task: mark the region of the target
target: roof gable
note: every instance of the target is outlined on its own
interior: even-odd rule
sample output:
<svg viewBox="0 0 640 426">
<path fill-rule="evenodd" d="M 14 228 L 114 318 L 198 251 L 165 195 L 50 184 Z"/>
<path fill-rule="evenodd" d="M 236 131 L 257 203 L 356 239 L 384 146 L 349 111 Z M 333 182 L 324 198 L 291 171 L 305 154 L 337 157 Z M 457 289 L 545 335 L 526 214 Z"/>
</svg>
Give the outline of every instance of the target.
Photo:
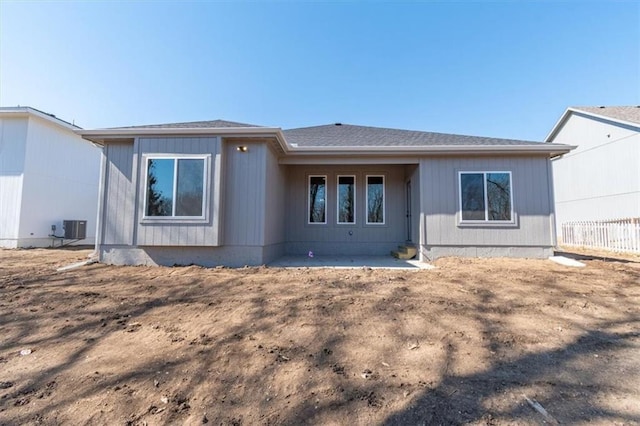
<svg viewBox="0 0 640 426">
<path fill-rule="evenodd" d="M 613 124 L 617 123 L 621 125 L 629 126 L 640 129 L 640 106 L 601 106 L 597 107 L 591 106 L 585 106 L 581 107 L 568 107 L 561 117 L 556 123 L 545 139 L 545 142 L 552 142 L 572 114 L 576 113 L 585 116 L 608 121 Z"/>
<path fill-rule="evenodd" d="M 38 117 L 58 126 L 73 131 L 82 129 L 82 128 L 74 124 L 61 119 L 54 115 L 29 106 L 18 106 L 16 107 L 0 107 L 0 116 L 21 116 L 25 117 L 30 116 Z"/>
</svg>

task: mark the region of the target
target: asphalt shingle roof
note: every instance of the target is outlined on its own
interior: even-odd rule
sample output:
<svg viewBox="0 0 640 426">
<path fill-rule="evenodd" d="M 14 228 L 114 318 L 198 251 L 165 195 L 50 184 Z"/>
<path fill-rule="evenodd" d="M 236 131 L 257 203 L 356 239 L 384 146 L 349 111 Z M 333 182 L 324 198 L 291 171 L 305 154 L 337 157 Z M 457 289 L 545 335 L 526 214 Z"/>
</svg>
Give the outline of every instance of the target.
<svg viewBox="0 0 640 426">
<path fill-rule="evenodd" d="M 340 124 L 325 125 L 285 130 L 283 132 L 288 143 L 303 147 L 322 147 L 339 146 L 343 147 L 390 146 L 417 146 L 466 145 L 539 145 L 539 142 L 450 134 L 396 129 Z"/>
<path fill-rule="evenodd" d="M 262 127 L 264 126 L 221 120 L 211 120 L 207 121 L 199 121 L 176 123 L 171 123 L 147 125 L 135 126 L 117 127 L 111 129 L 142 129 L 165 128 L 169 128 L 173 129 L 178 128 L 221 128 L 244 127 Z"/>
<path fill-rule="evenodd" d="M 640 106 L 602 106 L 598 107 L 590 106 L 585 106 L 581 107 L 571 107 L 573 109 L 603 116 L 632 123 L 640 124 Z"/>
</svg>

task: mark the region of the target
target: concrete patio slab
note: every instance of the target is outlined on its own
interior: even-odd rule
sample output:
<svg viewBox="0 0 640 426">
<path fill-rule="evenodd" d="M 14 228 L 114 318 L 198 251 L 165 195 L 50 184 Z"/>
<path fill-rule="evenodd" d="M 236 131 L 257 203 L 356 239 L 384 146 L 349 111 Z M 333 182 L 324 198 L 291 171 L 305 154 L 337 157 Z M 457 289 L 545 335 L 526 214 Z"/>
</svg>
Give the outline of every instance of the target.
<svg viewBox="0 0 640 426">
<path fill-rule="evenodd" d="M 550 256 L 549 259 L 550 260 L 557 263 L 565 266 L 578 267 L 583 267 L 587 266 L 583 263 L 567 257 L 563 256 Z"/>
<path fill-rule="evenodd" d="M 269 264 L 268 267 L 297 268 L 301 267 L 318 268 L 324 268 L 347 269 L 368 267 L 372 269 L 396 269 L 411 270 L 434 269 L 434 266 L 417 260 L 404 260 L 398 259 L 388 256 L 316 256 L 312 257 L 304 256 L 284 256 Z"/>
</svg>

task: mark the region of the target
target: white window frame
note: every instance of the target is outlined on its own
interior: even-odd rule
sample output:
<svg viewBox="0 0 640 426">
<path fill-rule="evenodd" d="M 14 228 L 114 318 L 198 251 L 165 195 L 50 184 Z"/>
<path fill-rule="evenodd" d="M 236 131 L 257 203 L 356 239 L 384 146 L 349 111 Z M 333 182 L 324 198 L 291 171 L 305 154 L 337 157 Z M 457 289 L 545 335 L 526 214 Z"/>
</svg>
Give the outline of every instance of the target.
<svg viewBox="0 0 640 426">
<path fill-rule="evenodd" d="M 357 221 L 357 180 L 356 175 L 352 174 L 338 174 L 336 180 L 336 223 L 339 225 L 355 225 Z M 353 177 L 353 222 L 340 222 L 340 177 Z"/>
<path fill-rule="evenodd" d="M 386 224 L 386 176 L 383 174 L 366 174 L 365 177 L 365 181 L 364 185 L 365 189 L 365 221 L 366 225 L 380 226 Z M 383 222 L 369 222 L 369 217 L 368 213 L 369 205 L 369 193 L 368 189 L 369 183 L 368 181 L 369 177 L 382 177 L 383 201 L 382 211 L 383 215 Z"/>
<path fill-rule="evenodd" d="M 513 198 L 513 180 L 511 171 L 458 171 L 458 177 L 459 219 L 459 224 L 481 224 L 485 225 L 496 224 L 515 224 L 515 216 Z M 489 220 L 488 213 L 489 207 L 488 202 L 487 179 L 487 174 L 508 174 L 510 187 L 510 212 L 511 220 Z M 463 219 L 462 202 L 462 183 L 461 178 L 463 174 L 483 174 L 484 208 L 484 212 L 485 220 L 468 220 Z"/>
<path fill-rule="evenodd" d="M 164 154 L 155 153 L 151 154 L 144 154 L 142 158 L 144 165 L 143 209 L 142 216 L 144 222 L 202 222 L 207 220 L 208 216 L 208 202 L 209 188 L 208 184 L 210 176 L 210 154 Z M 176 200 L 177 196 L 178 160 L 182 159 L 199 159 L 203 160 L 203 185 L 202 212 L 202 216 L 175 216 Z M 148 216 L 147 213 L 149 160 L 153 160 L 158 159 L 174 160 L 174 164 L 173 195 L 172 216 Z"/>
<path fill-rule="evenodd" d="M 329 184 L 327 175 L 317 174 L 308 175 L 306 188 L 307 196 L 307 210 L 306 208 L 307 224 L 310 225 L 326 225 L 327 223 L 328 210 L 327 206 L 328 196 L 328 190 Z M 315 177 L 320 177 L 324 178 L 325 185 L 324 194 L 324 222 L 311 222 L 311 216 L 310 212 L 311 202 L 310 192 L 311 184 L 311 179 Z"/>
</svg>

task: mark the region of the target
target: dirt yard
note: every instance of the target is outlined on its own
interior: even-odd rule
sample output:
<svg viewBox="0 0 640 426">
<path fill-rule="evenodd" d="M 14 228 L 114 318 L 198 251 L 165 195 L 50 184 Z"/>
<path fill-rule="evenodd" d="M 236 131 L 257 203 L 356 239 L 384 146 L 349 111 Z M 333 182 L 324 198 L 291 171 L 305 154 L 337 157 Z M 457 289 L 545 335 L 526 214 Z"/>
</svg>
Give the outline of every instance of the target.
<svg viewBox="0 0 640 426">
<path fill-rule="evenodd" d="M 586 268 L 569 268 L 547 260 L 445 259 L 435 262 L 437 269 L 420 271 L 245 268 L 237 269 L 114 267 L 97 264 L 59 273 L 55 268 L 85 259 L 90 250 L 4 250 L 0 252 L 0 424 L 90 424 L 135 425 L 185 424 L 264 425 L 334 424 L 338 425 L 537 424 L 640 424 L 640 260 L 586 260 Z"/>
</svg>

